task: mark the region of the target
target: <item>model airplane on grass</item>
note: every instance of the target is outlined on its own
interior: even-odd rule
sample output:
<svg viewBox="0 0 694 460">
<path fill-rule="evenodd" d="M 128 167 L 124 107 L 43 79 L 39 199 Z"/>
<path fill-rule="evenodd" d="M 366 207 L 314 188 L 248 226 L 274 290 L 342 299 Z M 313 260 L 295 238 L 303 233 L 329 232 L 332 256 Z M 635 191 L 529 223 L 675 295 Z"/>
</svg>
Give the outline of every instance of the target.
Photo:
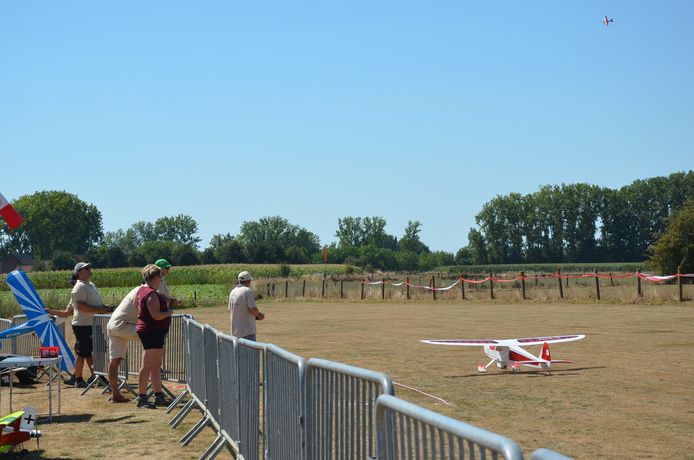
<svg viewBox="0 0 694 460">
<path fill-rule="evenodd" d="M 36 420 L 36 410 L 32 408 L 25 408 L 24 410 L 14 412 L 0 419 L 0 454 L 5 454 L 15 452 L 20 455 L 27 453 L 27 451 L 22 449 L 18 453 L 16 449 L 31 438 L 37 438 L 37 450 L 38 448 L 38 439 L 41 435 L 40 431 L 34 429 L 34 424 Z"/>
<path fill-rule="evenodd" d="M 73 372 L 75 359 L 64 338 L 46 310 L 43 302 L 36 291 L 27 275 L 22 270 L 15 270 L 7 275 L 7 282 L 17 301 L 27 317 L 29 321 L 1 332 L 0 339 L 11 338 L 35 331 L 44 347 L 58 347 L 61 358 L 61 366 L 64 371 Z"/>
<path fill-rule="evenodd" d="M 495 363 L 498 368 L 503 369 L 511 368 L 514 372 L 520 370 L 521 366 L 526 366 L 547 371 L 549 373 L 552 364 L 561 363 L 573 363 L 569 360 L 553 360 L 549 348 L 549 343 L 569 342 L 584 339 L 586 335 L 564 335 L 562 336 L 553 336 L 511 339 L 493 340 L 482 339 L 478 340 L 459 339 L 445 340 L 420 340 L 424 343 L 436 345 L 461 346 L 476 346 L 484 348 L 484 353 L 492 360 L 487 364 L 478 366 L 478 372 L 486 372 L 488 367 Z M 535 356 L 524 348 L 534 345 L 542 345 L 542 351 L 540 356 Z"/>
</svg>

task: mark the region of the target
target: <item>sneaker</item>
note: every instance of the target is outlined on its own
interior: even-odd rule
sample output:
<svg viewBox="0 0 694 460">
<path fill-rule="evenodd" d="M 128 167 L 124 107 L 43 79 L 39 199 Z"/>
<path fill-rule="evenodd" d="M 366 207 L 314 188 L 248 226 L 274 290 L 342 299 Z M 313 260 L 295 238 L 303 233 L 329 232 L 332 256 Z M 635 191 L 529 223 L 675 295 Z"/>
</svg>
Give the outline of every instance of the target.
<svg viewBox="0 0 694 460">
<path fill-rule="evenodd" d="M 76 382 L 76 377 L 75 379 L 74 375 L 67 379 L 63 380 L 63 383 L 70 386 L 74 386 Z"/>
<path fill-rule="evenodd" d="M 143 408 L 151 409 L 155 409 L 156 407 L 155 405 L 149 402 L 147 397 L 142 397 L 142 399 L 139 395 L 135 400 L 136 402 L 136 406 L 138 409 Z"/>
<path fill-rule="evenodd" d="M 75 378 L 74 387 L 77 388 L 85 388 L 88 386 L 87 382 L 85 382 L 83 378 L 77 378 L 76 380 Z"/>
<path fill-rule="evenodd" d="M 162 406 L 167 407 L 171 404 L 171 400 L 169 400 L 164 394 L 160 394 L 155 396 L 154 403 L 155 406 Z"/>
<path fill-rule="evenodd" d="M 96 375 L 92 374 L 90 378 L 86 381 L 88 383 L 86 384 L 91 384 L 94 380 L 98 378 Z"/>
</svg>

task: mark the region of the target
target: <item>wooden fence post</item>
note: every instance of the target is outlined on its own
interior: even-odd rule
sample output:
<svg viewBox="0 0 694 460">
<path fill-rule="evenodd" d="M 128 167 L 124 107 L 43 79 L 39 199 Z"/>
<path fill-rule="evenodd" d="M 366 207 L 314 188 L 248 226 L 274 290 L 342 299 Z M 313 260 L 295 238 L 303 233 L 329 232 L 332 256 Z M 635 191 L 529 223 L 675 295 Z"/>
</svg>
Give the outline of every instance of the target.
<svg viewBox="0 0 694 460">
<path fill-rule="evenodd" d="M 569 286 L 569 279 L 568 274 L 565 280 L 565 284 L 568 289 Z"/>
<path fill-rule="evenodd" d="M 677 274 L 678 286 L 679 300 L 681 303 L 684 299 L 683 292 L 683 286 L 681 272 L 681 266 L 678 266 Z"/>
<path fill-rule="evenodd" d="M 493 279 L 493 273 L 490 272 L 489 274 L 490 290 L 490 297 L 493 301 L 494 297 L 494 283 L 492 277 Z"/>
<path fill-rule="evenodd" d="M 536 287 L 539 286 L 539 278 L 536 272 L 534 276 L 535 281 L 535 285 Z"/>
<path fill-rule="evenodd" d="M 525 275 L 523 271 L 522 270 L 520 274 L 521 278 L 521 283 L 522 299 L 525 300 L 526 298 L 525 278 Z"/>
<path fill-rule="evenodd" d="M 365 286 L 364 280 L 362 280 L 361 285 L 361 289 L 360 300 L 363 300 L 364 298 L 364 284 Z"/>
<path fill-rule="evenodd" d="M 321 298 L 324 298 L 325 294 L 326 284 L 326 275 L 324 272 L 324 276 L 322 281 L 322 285 Z"/>
<path fill-rule="evenodd" d="M 409 275 L 406 279 L 406 300 L 410 300 L 410 280 Z"/>
<path fill-rule="evenodd" d="M 614 283 L 613 274 L 611 273 L 609 274 L 610 278 L 610 281 L 611 287 L 614 287 Z"/>
<path fill-rule="evenodd" d="M 285 298 L 288 298 L 288 280 L 285 280 Z"/>
<path fill-rule="evenodd" d="M 637 270 L 637 293 L 639 297 L 642 297 L 641 270 Z"/>
<path fill-rule="evenodd" d="M 430 285 L 432 288 L 432 293 L 434 302 L 436 299 L 436 292 L 435 287 L 436 289 L 435 280 L 435 276 L 432 276 Z"/>
<path fill-rule="evenodd" d="M 596 267 L 594 270 L 595 279 L 596 289 L 597 300 L 601 300 L 600 287 L 598 273 L 598 271 Z"/>
<path fill-rule="evenodd" d="M 556 272 L 558 283 L 560 298 L 562 298 L 563 300 L 564 296 L 563 289 L 561 279 L 561 271 L 558 267 Z"/>
<path fill-rule="evenodd" d="M 385 278 L 382 279 L 381 290 L 381 299 L 384 300 L 385 298 Z"/>
<path fill-rule="evenodd" d="M 340 281 L 340 299 L 344 298 L 344 291 L 343 289 L 344 281 L 342 278 Z"/>
<path fill-rule="evenodd" d="M 302 297 L 305 297 L 306 291 L 306 281 L 304 278 L 303 282 L 302 291 Z"/>
<path fill-rule="evenodd" d="M 461 299 L 464 300 L 465 300 L 465 280 L 464 282 L 465 277 L 464 275 L 460 275 L 461 291 Z"/>
<path fill-rule="evenodd" d="M 197 304 L 197 292 L 195 289 L 193 292 L 193 303 L 196 304 Z"/>
</svg>

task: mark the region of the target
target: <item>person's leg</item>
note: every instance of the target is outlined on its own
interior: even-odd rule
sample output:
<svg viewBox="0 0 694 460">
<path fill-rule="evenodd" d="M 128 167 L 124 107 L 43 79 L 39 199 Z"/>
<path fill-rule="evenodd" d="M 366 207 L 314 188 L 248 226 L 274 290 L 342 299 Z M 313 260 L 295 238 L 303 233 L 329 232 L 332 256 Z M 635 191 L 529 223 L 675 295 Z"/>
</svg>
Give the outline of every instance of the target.
<svg viewBox="0 0 694 460">
<path fill-rule="evenodd" d="M 143 351 L 141 367 L 138 377 L 138 394 L 143 395 L 147 393 L 147 385 L 151 371 L 151 355 L 152 349 L 148 349 Z"/>
<path fill-rule="evenodd" d="M 74 373 L 75 379 L 82 379 L 83 370 L 84 364 L 84 358 L 78 355 L 77 355 L 75 359 L 75 366 Z"/>
<path fill-rule="evenodd" d="M 152 349 L 148 350 L 152 353 L 152 366 L 150 370 L 150 379 L 152 387 L 155 393 L 162 393 L 161 366 L 163 358 L 164 349 Z"/>
<path fill-rule="evenodd" d="M 110 360 L 108 370 L 108 377 L 109 383 L 111 387 L 112 393 L 112 398 L 111 398 L 114 403 L 121 402 L 125 402 L 129 400 L 120 393 L 118 386 L 118 370 L 119 366 L 123 359 L 124 358 L 116 358 Z"/>
<path fill-rule="evenodd" d="M 92 376 L 94 376 L 93 363 L 93 357 L 91 354 L 89 357 L 85 358 L 84 362 L 85 361 L 89 369 L 91 377 Z"/>
</svg>

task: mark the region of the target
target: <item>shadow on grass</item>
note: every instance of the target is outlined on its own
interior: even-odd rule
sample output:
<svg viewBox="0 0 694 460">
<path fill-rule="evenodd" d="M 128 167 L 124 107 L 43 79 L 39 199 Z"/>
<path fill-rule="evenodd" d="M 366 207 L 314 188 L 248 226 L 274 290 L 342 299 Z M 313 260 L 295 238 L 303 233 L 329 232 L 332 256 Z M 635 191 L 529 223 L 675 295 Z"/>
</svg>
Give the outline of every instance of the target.
<svg viewBox="0 0 694 460">
<path fill-rule="evenodd" d="M 578 375 L 580 371 L 599 369 L 604 369 L 608 366 L 594 366 L 592 367 L 586 367 L 567 369 L 552 369 L 550 374 L 543 370 L 519 371 L 516 372 L 500 370 L 499 372 L 478 373 L 461 375 L 456 375 L 444 376 L 442 377 L 451 379 L 456 378 L 487 377 L 495 377 L 510 376 L 519 377 L 523 376 L 530 377 L 536 377 L 569 376 Z"/>
<path fill-rule="evenodd" d="M 114 418 L 107 419 L 95 420 L 93 423 L 101 424 L 118 422 L 126 420 L 133 418 L 133 415 L 125 415 L 125 416 Z"/>
<path fill-rule="evenodd" d="M 54 456 L 46 455 L 48 451 L 41 449 L 37 450 L 30 450 L 25 454 L 16 453 L 14 457 L 6 457 L 9 458 L 20 458 L 23 460 L 39 459 L 46 460 L 70 460 L 71 457 L 67 456 Z"/>
<path fill-rule="evenodd" d="M 53 416 L 53 423 L 76 423 L 89 422 L 95 414 L 88 414 L 76 414 Z"/>
</svg>

